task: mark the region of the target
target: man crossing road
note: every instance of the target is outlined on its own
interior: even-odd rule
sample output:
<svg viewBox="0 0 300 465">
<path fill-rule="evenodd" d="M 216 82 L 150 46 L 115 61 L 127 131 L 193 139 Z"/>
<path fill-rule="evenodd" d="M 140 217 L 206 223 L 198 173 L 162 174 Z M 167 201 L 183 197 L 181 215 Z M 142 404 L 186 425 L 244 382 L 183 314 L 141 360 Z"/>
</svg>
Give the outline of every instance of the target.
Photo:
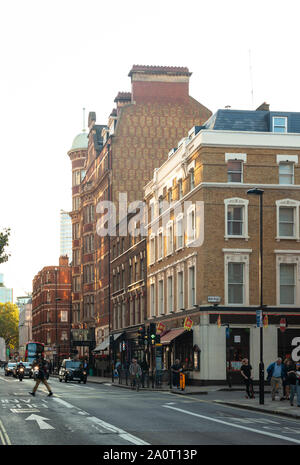
<svg viewBox="0 0 300 465">
<path fill-rule="evenodd" d="M 53 393 L 47 381 L 48 365 L 47 363 L 42 356 L 37 359 L 38 371 L 38 373 L 36 379 L 36 383 L 34 387 L 32 392 L 30 392 L 30 395 L 35 396 L 35 393 L 38 388 L 39 384 L 42 382 L 46 387 L 49 393 L 48 395 L 49 397 L 53 395 Z M 33 363 L 34 367 L 35 363 Z"/>
</svg>

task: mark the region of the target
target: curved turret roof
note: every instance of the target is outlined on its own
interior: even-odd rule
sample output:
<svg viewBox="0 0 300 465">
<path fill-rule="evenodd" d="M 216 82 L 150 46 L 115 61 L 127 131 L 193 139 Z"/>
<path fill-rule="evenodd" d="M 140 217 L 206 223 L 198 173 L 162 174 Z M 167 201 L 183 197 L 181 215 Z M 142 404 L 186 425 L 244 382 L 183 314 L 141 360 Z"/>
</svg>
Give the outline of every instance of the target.
<svg viewBox="0 0 300 465">
<path fill-rule="evenodd" d="M 87 149 L 88 147 L 88 137 L 87 133 L 84 132 L 79 134 L 74 138 L 71 149 L 69 150 L 83 149 Z"/>
</svg>

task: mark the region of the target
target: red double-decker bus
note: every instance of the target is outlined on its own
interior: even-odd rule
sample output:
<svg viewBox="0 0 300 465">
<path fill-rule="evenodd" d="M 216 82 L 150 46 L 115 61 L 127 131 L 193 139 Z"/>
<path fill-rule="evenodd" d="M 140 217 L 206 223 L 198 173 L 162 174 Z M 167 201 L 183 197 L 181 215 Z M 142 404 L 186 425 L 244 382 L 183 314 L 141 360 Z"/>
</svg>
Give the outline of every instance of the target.
<svg viewBox="0 0 300 465">
<path fill-rule="evenodd" d="M 31 363 L 40 356 L 44 357 L 44 344 L 42 343 L 30 341 L 26 344 L 25 357 L 25 361 Z"/>
</svg>

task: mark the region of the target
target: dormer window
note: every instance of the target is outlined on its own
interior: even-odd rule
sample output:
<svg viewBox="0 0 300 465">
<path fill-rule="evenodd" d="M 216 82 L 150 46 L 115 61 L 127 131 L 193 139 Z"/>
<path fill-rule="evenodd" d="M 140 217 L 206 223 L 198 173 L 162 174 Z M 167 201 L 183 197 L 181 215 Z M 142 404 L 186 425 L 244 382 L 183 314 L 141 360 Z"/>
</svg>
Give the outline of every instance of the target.
<svg viewBox="0 0 300 465">
<path fill-rule="evenodd" d="M 281 117 L 275 116 L 277 117 L 273 117 L 273 123 L 272 128 L 273 132 L 286 133 L 287 131 L 287 117 Z"/>
</svg>

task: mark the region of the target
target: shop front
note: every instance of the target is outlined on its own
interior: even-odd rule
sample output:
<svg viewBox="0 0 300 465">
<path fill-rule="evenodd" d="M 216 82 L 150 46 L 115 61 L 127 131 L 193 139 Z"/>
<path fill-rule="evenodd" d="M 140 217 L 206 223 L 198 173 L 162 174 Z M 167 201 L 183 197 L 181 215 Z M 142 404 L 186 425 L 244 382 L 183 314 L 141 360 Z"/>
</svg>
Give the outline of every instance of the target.
<svg viewBox="0 0 300 465">
<path fill-rule="evenodd" d="M 227 379 L 229 384 L 241 384 L 241 371 L 242 362 L 243 358 L 247 358 L 251 365 L 250 354 L 250 347 L 249 343 L 250 337 L 250 328 L 232 328 L 228 327 L 226 330 L 226 367 Z"/>
<path fill-rule="evenodd" d="M 300 359 L 300 328 L 294 328 L 292 329 L 288 328 L 283 331 L 279 329 L 277 330 L 278 352 L 278 356 L 284 360 L 287 358 L 291 358 L 294 362 L 298 362 Z"/>
<path fill-rule="evenodd" d="M 162 358 L 161 368 L 164 373 L 169 373 L 172 366 L 177 358 L 180 362 L 188 379 L 194 370 L 200 370 L 200 349 L 193 341 L 193 330 L 185 330 L 185 328 L 174 328 L 164 333 L 161 337 L 161 360 Z"/>
</svg>

